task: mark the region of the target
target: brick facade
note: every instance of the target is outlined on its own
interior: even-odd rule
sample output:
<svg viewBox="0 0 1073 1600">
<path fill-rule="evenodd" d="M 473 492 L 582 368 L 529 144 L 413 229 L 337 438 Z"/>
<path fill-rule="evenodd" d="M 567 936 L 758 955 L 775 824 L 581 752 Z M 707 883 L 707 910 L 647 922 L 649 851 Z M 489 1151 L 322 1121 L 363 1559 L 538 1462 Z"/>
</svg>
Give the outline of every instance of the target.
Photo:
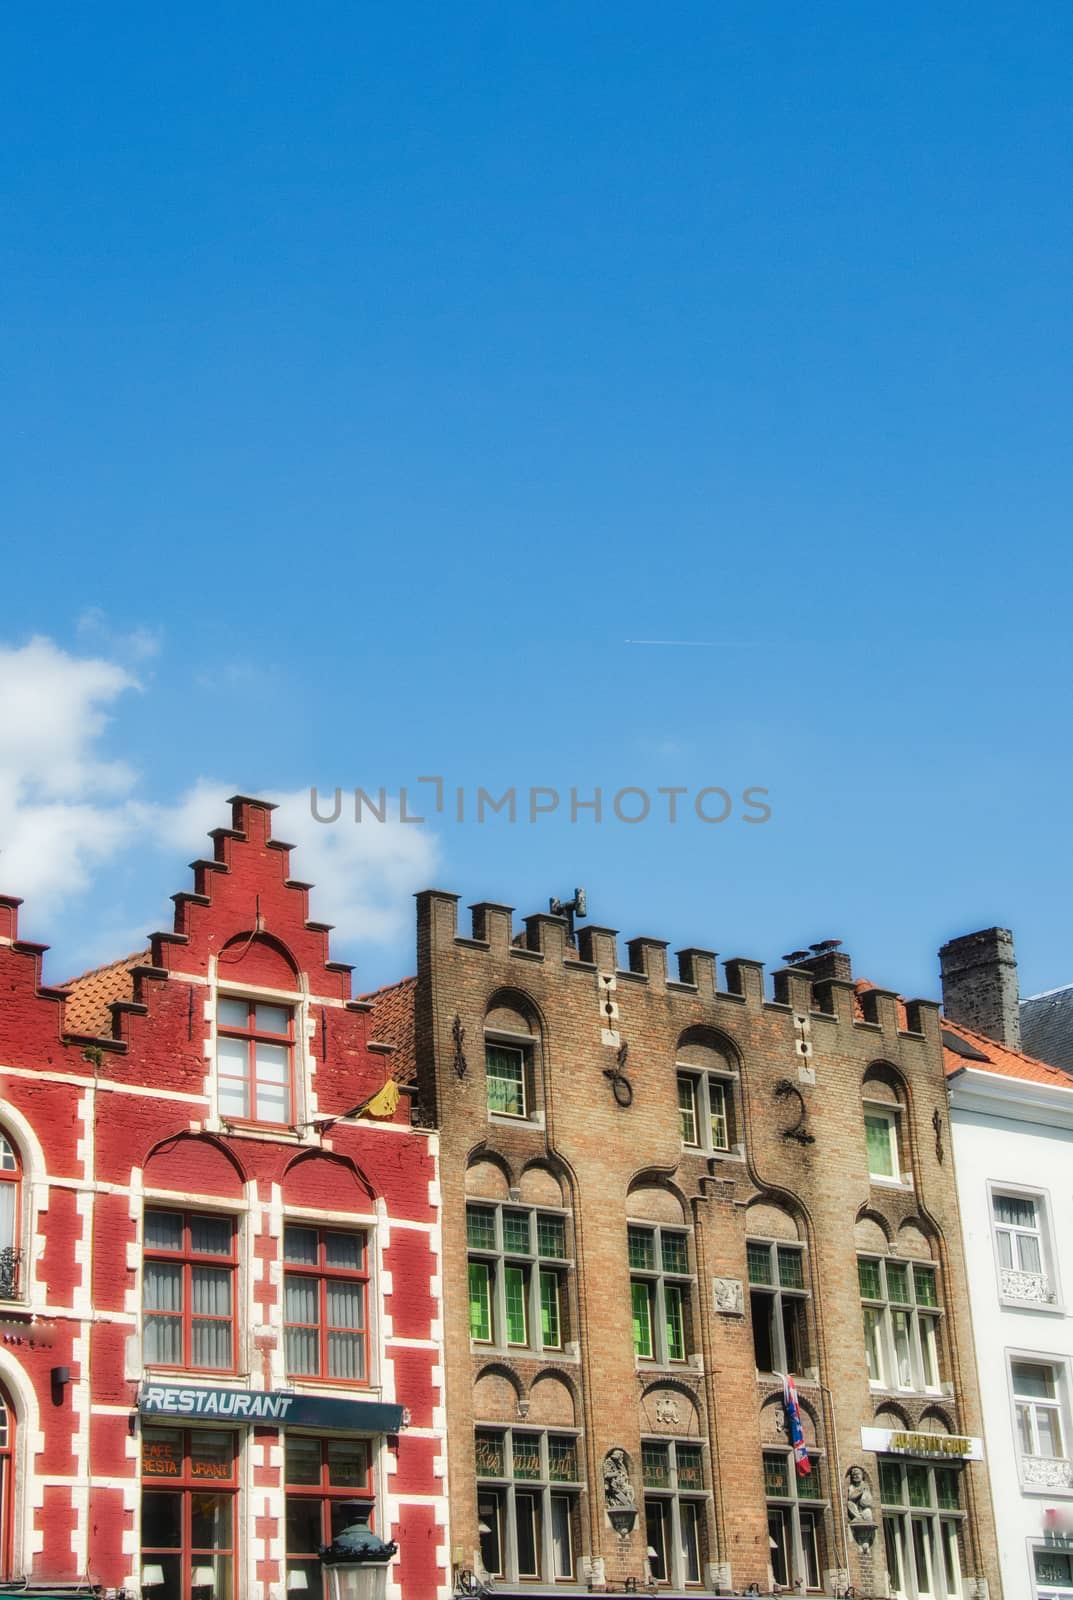
<svg viewBox="0 0 1073 1600">
<path fill-rule="evenodd" d="M 937 1006 L 872 988 L 858 994 L 841 951 L 777 971 L 769 999 L 758 962 L 728 960 L 723 990 L 712 953 L 684 950 L 671 978 L 662 941 L 635 938 L 620 970 L 614 932 L 587 925 L 569 949 L 562 919 L 535 915 L 516 939 L 508 907 L 478 904 L 470 931 L 457 928 L 457 896 L 429 890 L 418 897 L 417 1057 L 425 1119 L 440 1126 L 452 1559 L 456 1567 L 498 1568 L 497 1590 L 615 1591 L 653 1576 L 719 1593 L 772 1583 L 772 1529 L 788 1539 L 788 1579 L 882 1595 L 901 1534 L 912 1542 L 908 1511 L 882 1510 L 912 1466 L 915 1497 L 930 1496 L 929 1553 L 941 1568 L 953 1528 L 968 1595 L 1000 1594 L 985 1466 L 960 1459 L 982 1433 L 951 1152 Z M 780 1480 L 789 1444 L 780 1377 L 759 1369 L 754 1333 L 773 1302 L 751 1297 L 746 1238 L 754 1240 L 752 1277 L 786 1274 L 789 1324 L 770 1336 L 795 1373 L 812 1472 L 807 1500 L 792 1470 Z M 869 1380 L 857 1260 L 862 1255 L 871 1288 L 912 1284 L 923 1309 L 886 1312 L 888 1365 Z M 684 1146 L 678 1075 L 688 1084 L 706 1082 L 727 1120 Z M 497 1105 L 525 1093 L 524 1116 L 490 1110 L 485 1045 L 492 1045 Z M 667 1237 L 678 1283 L 646 1269 L 644 1252 Z M 547 1218 L 547 1270 L 526 1219 Z M 895 1338 L 921 1329 L 913 1373 Z M 883 1129 L 895 1140 L 890 1176 L 881 1176 Z M 541 1305 L 559 1278 L 564 1292 L 558 1310 Z M 954 1461 L 954 1473 L 935 1477 L 934 1461 Z M 500 1078 L 522 1070 L 525 1090 Z"/>
<path fill-rule="evenodd" d="M 149 951 L 60 989 L 41 985 L 42 948 L 18 940 L 16 900 L 0 899 L 0 1133 L 10 1154 L 9 1267 L 0 1277 L 0 1379 L 7 1410 L 4 1576 L 53 1585 L 88 1583 L 162 1600 L 194 1592 L 220 1600 L 282 1600 L 286 1593 L 285 1455 L 291 1438 L 324 1445 L 324 1484 L 350 1484 L 383 1539 L 400 1543 L 389 1573 L 388 1595 L 428 1600 L 448 1589 L 436 1135 L 411 1126 L 411 1087 L 376 1120 L 350 1115 L 392 1076 L 393 1044 L 377 1037 L 378 1002 L 351 1000 L 350 969 L 329 959 L 327 927 L 309 919 L 308 886 L 290 877 L 289 847 L 271 838 L 269 805 L 236 797 L 231 826 L 214 831 L 212 858 L 194 863 L 194 890 L 177 895 L 174 930 L 153 936 Z M 217 1563 L 211 1585 L 186 1529 L 181 1579 L 167 1530 L 149 1536 L 145 1495 L 169 1476 L 194 1482 L 191 1516 L 205 1521 L 205 1486 L 235 1491 L 213 1534 L 232 1525 L 232 1576 Z M 172 1359 L 179 1320 L 158 1314 L 149 1344 L 145 1252 L 187 1216 L 190 1242 L 209 1218 L 210 1241 L 174 1248 L 233 1251 L 222 1269 L 203 1253 L 182 1291 L 188 1321 L 207 1309 L 217 1317 Z M 321 1311 L 296 1376 L 284 1338 L 284 1227 L 290 1250 L 309 1247 L 351 1274 L 344 1283 L 324 1276 L 324 1293 L 350 1310 Z M 253 1023 L 289 1031 L 290 1043 L 255 1049 L 262 1100 L 235 1114 L 242 1084 L 225 1085 L 216 1061 L 224 997 Z M 210 1431 L 201 1417 L 147 1414 L 148 1395 L 188 1413 L 198 1390 L 225 1390 Z M 274 1420 L 303 1397 L 321 1401 L 318 1424 L 291 1431 Z M 159 1292 L 181 1298 L 164 1237 Z M 315 1600 L 320 1565 L 302 1567 Z M 365 1292 L 367 1340 L 359 1337 Z M 299 1280 L 312 1296 L 321 1279 Z"/>
</svg>

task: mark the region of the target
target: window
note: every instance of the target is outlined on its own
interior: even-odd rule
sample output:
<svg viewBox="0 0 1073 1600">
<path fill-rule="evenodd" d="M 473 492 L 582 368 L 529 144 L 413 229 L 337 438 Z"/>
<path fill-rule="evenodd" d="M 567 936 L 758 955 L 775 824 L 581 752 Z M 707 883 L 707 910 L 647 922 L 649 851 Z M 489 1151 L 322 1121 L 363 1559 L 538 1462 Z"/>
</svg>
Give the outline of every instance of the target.
<svg viewBox="0 0 1073 1600">
<path fill-rule="evenodd" d="M 677 1079 L 677 1090 L 681 1141 L 686 1148 L 714 1153 L 731 1151 L 730 1137 L 733 1087 L 733 1077 L 704 1073 L 698 1074 L 679 1071 Z"/>
<path fill-rule="evenodd" d="M 1000 1292 L 1002 1297 L 1042 1305 L 1055 1305 L 1056 1297 L 1045 1225 L 1046 1217 L 1044 1196 L 994 1192 L 991 1197 L 994 1230 L 999 1268 Z"/>
<path fill-rule="evenodd" d="M 758 1371 L 803 1374 L 808 1364 L 807 1299 L 803 1246 L 749 1239 L 746 1246 L 755 1363 Z"/>
<path fill-rule="evenodd" d="M 1035 1582 L 1035 1600 L 1073 1600 L 1073 1555 L 1065 1550 L 1048 1547 L 1036 1547 L 1033 1552 L 1033 1571 Z"/>
<path fill-rule="evenodd" d="M 489 1203 L 470 1203 L 465 1214 L 467 1224 L 470 1336 L 476 1343 L 532 1349 L 538 1351 L 562 1349 L 568 1337 L 566 1279 L 569 1270 L 565 1216 L 554 1212 Z"/>
<path fill-rule="evenodd" d="M 475 1442 L 478 1507 L 482 1563 L 488 1575 L 512 1581 L 570 1582 L 575 1578 L 577 1562 L 580 1482 L 578 1440 L 575 1434 L 526 1429 L 477 1429 Z"/>
<path fill-rule="evenodd" d="M 303 1376 L 342 1382 L 365 1382 L 368 1378 L 368 1276 L 365 1235 L 289 1224 L 284 1227 L 284 1313 L 287 1374 L 291 1377 Z"/>
<path fill-rule="evenodd" d="M 859 1256 L 858 1269 L 869 1382 L 882 1388 L 934 1392 L 940 1389 L 938 1325 L 940 1316 L 936 1269 L 929 1264 Z"/>
<path fill-rule="evenodd" d="M 144 1212 L 144 1364 L 192 1370 L 233 1371 L 235 1366 L 234 1291 L 236 1265 L 234 1220 L 230 1217 L 154 1209 Z"/>
<path fill-rule="evenodd" d="M 963 1594 L 960 1548 L 961 1510 L 960 1469 L 879 1456 L 878 1461 L 885 1551 L 891 1592 L 901 1600 L 939 1600 Z"/>
<path fill-rule="evenodd" d="M 647 1542 L 650 1552 L 648 1558 L 652 1577 L 657 1583 L 677 1586 L 701 1584 L 705 1526 L 705 1502 L 702 1446 L 694 1443 L 659 1440 L 642 1440 L 642 1476 Z"/>
<path fill-rule="evenodd" d="M 691 1307 L 691 1282 L 688 1258 L 688 1236 L 686 1232 L 665 1227 L 629 1224 L 628 1229 L 628 1256 L 631 1273 L 631 1303 L 634 1352 L 638 1359 L 663 1365 L 686 1362 L 692 1346 Z"/>
<path fill-rule="evenodd" d="M 822 1488 L 822 1458 L 810 1450 L 810 1474 L 798 1477 L 791 1451 L 764 1451 L 763 1461 L 768 1522 L 770 1559 L 775 1583 L 787 1589 L 800 1585 L 807 1589 L 821 1588 L 824 1565 L 824 1510 L 826 1506 Z"/>
<path fill-rule="evenodd" d="M 22 1168 L 17 1152 L 6 1136 L 0 1134 L 0 1300 L 10 1300 L 20 1297 L 20 1267 L 22 1256 L 20 1245 L 20 1225 Z"/>
<path fill-rule="evenodd" d="M 294 1018 L 291 1008 L 244 999 L 220 997 L 217 1004 L 217 1068 L 219 1113 L 222 1118 L 290 1125 L 294 1124 L 293 1087 Z"/>
<path fill-rule="evenodd" d="M 0 1389 L 0 1579 L 9 1580 L 12 1574 L 12 1539 L 14 1512 L 15 1418 L 15 1413 L 5 1392 Z"/>
<path fill-rule="evenodd" d="M 1022 1482 L 1026 1487 L 1052 1490 L 1073 1489 L 1073 1467 L 1071 1463 L 1066 1374 L 1064 1364 L 1013 1357 L 1010 1362 L 1011 1384 Z"/>
<path fill-rule="evenodd" d="M 142 1431 L 142 1589 L 153 1593 L 154 1600 L 232 1600 L 237 1591 L 235 1564 L 236 1546 L 236 1442 L 234 1433 L 196 1429 L 178 1430 L 145 1427 Z"/>
<path fill-rule="evenodd" d="M 527 1049 L 489 1042 L 486 1046 L 486 1069 L 487 1105 L 490 1113 L 522 1119 L 527 1118 Z"/>
<path fill-rule="evenodd" d="M 874 1179 L 902 1182 L 902 1174 L 899 1156 L 899 1114 L 895 1109 L 870 1105 L 865 1108 L 864 1121 L 869 1175 Z"/>
<path fill-rule="evenodd" d="M 322 1545 L 330 1544 L 343 1529 L 355 1523 L 373 1524 L 372 1449 L 368 1439 L 312 1438 L 287 1432 L 285 1446 L 287 1592 L 302 1591 L 296 1600 L 322 1600 L 322 1570 L 318 1552 Z"/>
</svg>

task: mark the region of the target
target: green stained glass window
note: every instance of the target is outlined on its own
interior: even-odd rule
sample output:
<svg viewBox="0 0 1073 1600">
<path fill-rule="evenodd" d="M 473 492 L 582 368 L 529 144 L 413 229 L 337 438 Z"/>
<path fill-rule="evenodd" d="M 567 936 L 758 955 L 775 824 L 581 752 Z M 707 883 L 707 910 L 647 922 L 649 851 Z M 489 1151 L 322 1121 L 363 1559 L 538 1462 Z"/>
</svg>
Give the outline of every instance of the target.
<svg viewBox="0 0 1073 1600">
<path fill-rule="evenodd" d="M 529 1214 L 525 1212 L 516 1212 L 504 1211 L 503 1216 L 503 1228 L 504 1248 L 505 1252 L 530 1253 L 530 1237 Z"/>
<path fill-rule="evenodd" d="M 858 1273 L 861 1297 L 865 1299 L 882 1299 L 882 1290 L 880 1265 L 877 1260 L 865 1258 L 858 1258 Z"/>
<path fill-rule="evenodd" d="M 496 1244 L 495 1235 L 495 1217 L 493 1208 L 469 1206 L 467 1210 L 467 1242 L 470 1248 L 493 1250 Z"/>
<path fill-rule="evenodd" d="M 513 1466 L 513 1475 L 515 1479 L 541 1479 L 540 1449 L 540 1435 L 514 1433 L 512 1446 Z"/>
<path fill-rule="evenodd" d="M 678 1486 L 681 1491 L 698 1491 L 703 1489 L 703 1477 L 702 1454 L 700 1448 L 688 1445 L 678 1444 L 675 1450 Z"/>
<path fill-rule="evenodd" d="M 666 1315 L 666 1340 L 667 1356 L 670 1361 L 684 1361 L 686 1355 L 682 1289 L 676 1285 L 666 1285 L 664 1295 Z"/>
<path fill-rule="evenodd" d="M 647 1282 L 634 1280 L 631 1284 L 631 1301 L 633 1338 L 635 1355 L 649 1360 L 653 1355 L 652 1341 L 651 1290 Z"/>
<path fill-rule="evenodd" d="M 821 1482 L 821 1473 L 820 1464 L 813 1455 L 810 1459 L 811 1470 L 809 1474 L 796 1477 L 796 1492 L 799 1499 L 813 1500 L 822 1498 L 823 1492 Z"/>
<path fill-rule="evenodd" d="M 770 1246 L 747 1241 L 747 1255 L 748 1277 L 750 1284 L 773 1286 L 773 1273 Z"/>
<path fill-rule="evenodd" d="M 629 1226 L 628 1233 L 628 1251 L 629 1267 L 636 1270 L 655 1270 L 655 1253 L 654 1236 L 651 1230 Z"/>
<path fill-rule="evenodd" d="M 573 1437 L 558 1435 L 549 1435 L 548 1441 L 549 1463 L 549 1476 L 552 1481 L 561 1482 L 574 1482 L 578 1480 L 577 1443 Z"/>
<path fill-rule="evenodd" d="M 937 1468 L 935 1473 L 938 1508 L 947 1510 L 960 1508 L 960 1474 L 957 1470 L 948 1468 Z"/>
<path fill-rule="evenodd" d="M 670 1458 L 668 1446 L 642 1441 L 642 1477 L 643 1485 L 648 1488 L 670 1488 Z"/>
<path fill-rule="evenodd" d="M 478 1430 L 475 1440 L 476 1473 L 478 1477 L 503 1477 L 503 1435 Z"/>
<path fill-rule="evenodd" d="M 504 1272 L 504 1283 L 506 1307 L 507 1340 L 510 1345 L 527 1345 L 528 1339 L 527 1297 L 528 1272 L 525 1268 L 507 1265 Z"/>
<path fill-rule="evenodd" d="M 879 1472 L 881 1499 L 884 1504 L 897 1505 L 904 1505 L 904 1493 L 902 1469 L 898 1463 L 880 1459 Z"/>
<path fill-rule="evenodd" d="M 888 1262 L 886 1268 L 887 1298 L 892 1302 L 900 1304 L 909 1304 L 911 1299 L 909 1287 L 909 1269 L 905 1263 Z"/>
<path fill-rule="evenodd" d="M 541 1256 L 561 1259 L 566 1257 L 566 1237 L 565 1222 L 562 1217 L 541 1213 L 537 1217 L 538 1251 Z"/>
<path fill-rule="evenodd" d="M 559 1348 L 561 1344 L 560 1309 L 560 1284 L 558 1274 L 553 1271 L 541 1270 L 540 1275 L 540 1296 L 542 1341 L 545 1348 Z"/>
<path fill-rule="evenodd" d="M 479 1342 L 488 1343 L 492 1342 L 492 1313 L 491 1268 L 485 1263 L 471 1261 L 468 1266 L 468 1278 L 470 1321 L 470 1337 Z"/>
<path fill-rule="evenodd" d="M 931 1503 L 931 1492 L 928 1468 L 923 1466 L 910 1464 L 907 1468 L 907 1478 L 909 1498 L 909 1504 L 914 1507 L 929 1507 Z"/>
<path fill-rule="evenodd" d="M 913 1275 L 916 1301 L 920 1305 L 932 1307 L 937 1306 L 936 1277 L 934 1270 L 930 1268 L 914 1266 Z"/>
<path fill-rule="evenodd" d="M 782 1288 L 804 1289 L 803 1257 L 801 1249 L 787 1248 L 780 1246 L 777 1251 L 779 1282 Z"/>
<path fill-rule="evenodd" d="M 763 1458 L 765 1485 L 765 1494 L 769 1497 L 790 1497 L 789 1458 L 780 1454 L 765 1452 Z"/>
<path fill-rule="evenodd" d="M 688 1274 L 688 1254 L 686 1237 L 683 1235 L 664 1232 L 661 1237 L 662 1260 L 663 1270 L 668 1273 Z"/>
</svg>

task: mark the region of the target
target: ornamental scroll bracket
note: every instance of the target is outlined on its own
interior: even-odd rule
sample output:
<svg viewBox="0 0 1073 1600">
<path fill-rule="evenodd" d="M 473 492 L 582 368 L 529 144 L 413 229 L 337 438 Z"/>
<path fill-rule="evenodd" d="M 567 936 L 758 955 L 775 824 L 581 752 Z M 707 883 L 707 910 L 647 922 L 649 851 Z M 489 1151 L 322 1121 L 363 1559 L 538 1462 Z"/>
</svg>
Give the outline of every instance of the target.
<svg viewBox="0 0 1073 1600">
<path fill-rule="evenodd" d="M 614 1098 L 618 1105 L 625 1108 L 632 1104 L 633 1096 L 632 1083 L 624 1076 L 624 1069 L 628 1061 L 629 1049 L 627 1042 L 623 1040 L 618 1049 L 616 1055 L 616 1066 L 604 1069 L 604 1076 L 610 1081 Z"/>
<path fill-rule="evenodd" d="M 466 1058 L 463 1048 L 465 1039 L 465 1029 L 461 1021 L 460 1015 L 456 1013 L 452 1026 L 451 1035 L 454 1048 L 453 1065 L 457 1077 L 460 1081 L 466 1077 L 468 1069 Z"/>
<path fill-rule="evenodd" d="M 943 1129 L 943 1119 L 937 1106 L 933 1111 L 932 1122 L 935 1138 L 935 1151 L 938 1162 L 942 1165 L 944 1158 Z"/>
<path fill-rule="evenodd" d="M 807 1108 L 801 1092 L 789 1078 L 783 1078 L 775 1087 L 774 1094 L 777 1099 L 792 1097 L 797 1100 L 798 1114 L 796 1122 L 781 1131 L 782 1137 L 786 1139 L 793 1139 L 802 1145 L 809 1145 L 815 1142 L 815 1138 L 807 1128 Z"/>
</svg>

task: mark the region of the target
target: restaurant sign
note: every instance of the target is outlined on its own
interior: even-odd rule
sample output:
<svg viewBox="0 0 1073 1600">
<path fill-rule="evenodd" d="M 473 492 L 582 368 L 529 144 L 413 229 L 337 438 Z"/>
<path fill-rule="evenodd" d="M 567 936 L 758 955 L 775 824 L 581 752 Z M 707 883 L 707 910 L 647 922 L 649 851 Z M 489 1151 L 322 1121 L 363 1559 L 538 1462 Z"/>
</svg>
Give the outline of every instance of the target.
<svg viewBox="0 0 1073 1600">
<path fill-rule="evenodd" d="M 372 1433 L 397 1433 L 403 1425 L 404 1408 L 400 1405 L 343 1399 L 281 1391 L 252 1391 L 229 1388 L 212 1388 L 147 1382 L 139 1393 L 138 1408 L 143 1416 L 251 1423 L 275 1422 L 286 1425 Z"/>
<path fill-rule="evenodd" d="M 861 1427 L 862 1448 L 870 1451 L 930 1458 L 980 1461 L 984 1459 L 982 1438 L 928 1432 Z"/>
</svg>

